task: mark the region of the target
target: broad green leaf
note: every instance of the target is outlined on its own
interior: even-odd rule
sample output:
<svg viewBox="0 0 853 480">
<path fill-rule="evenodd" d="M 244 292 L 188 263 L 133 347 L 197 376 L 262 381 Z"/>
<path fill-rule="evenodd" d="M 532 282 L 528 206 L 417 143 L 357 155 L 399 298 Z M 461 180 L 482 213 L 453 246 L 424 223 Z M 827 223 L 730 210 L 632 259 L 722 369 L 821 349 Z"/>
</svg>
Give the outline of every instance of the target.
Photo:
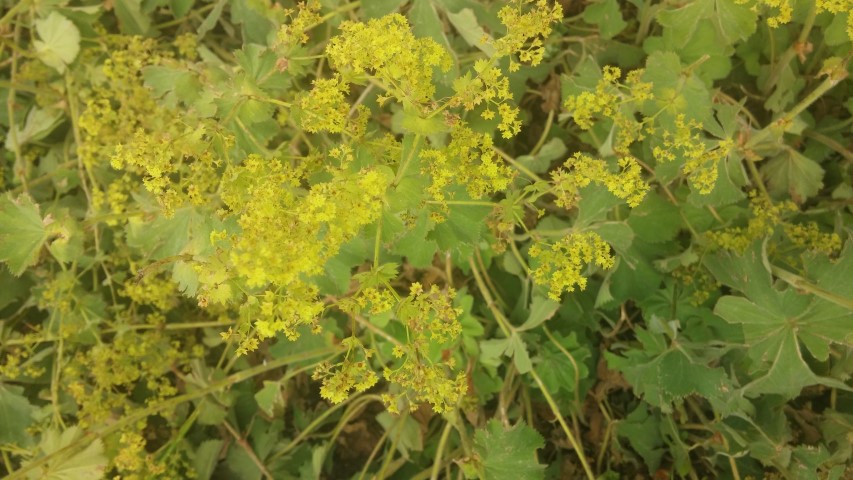
<svg viewBox="0 0 853 480">
<path fill-rule="evenodd" d="M 54 9 L 45 19 L 35 20 L 34 25 L 40 39 L 33 42 L 38 58 L 61 74 L 65 72 L 67 66 L 73 62 L 80 50 L 80 33 L 75 24 Z"/>
<path fill-rule="evenodd" d="M 591 185 L 580 189 L 580 199 L 577 205 L 578 213 L 573 226 L 578 229 L 583 229 L 597 222 L 606 220 L 609 212 L 615 207 L 624 202 L 604 188 L 599 185 Z"/>
<path fill-rule="evenodd" d="M 553 317 L 560 305 L 560 304 L 546 297 L 534 296 L 531 302 L 529 315 L 526 321 L 516 330 L 520 331 L 529 330 L 537 327 L 549 319 Z"/>
<path fill-rule="evenodd" d="M 617 0 L 600 0 L 589 5 L 584 9 L 583 18 L 585 22 L 599 26 L 599 35 L 605 39 L 611 39 L 623 30 L 627 25 L 622 16 L 622 10 Z"/>
<path fill-rule="evenodd" d="M 494 55 L 495 51 L 494 47 L 488 42 L 483 42 L 484 38 L 492 39 L 480 25 L 473 9 L 465 8 L 456 13 L 448 12 L 447 15 L 448 19 L 457 31 L 469 45 L 479 49 L 490 57 Z"/>
<path fill-rule="evenodd" d="M 452 205 L 445 221 L 436 225 L 427 238 L 429 240 L 435 240 L 441 251 L 455 250 L 463 254 L 469 254 L 480 239 L 487 215 L 492 211 L 490 207 L 476 205 Z"/>
<path fill-rule="evenodd" d="M 391 13 L 398 9 L 407 0 L 373 0 L 362 3 L 362 8 L 367 18 L 378 18 Z"/>
<path fill-rule="evenodd" d="M 757 14 L 751 10 L 749 6 L 735 0 L 695 0 L 690 2 L 675 4 L 676 8 L 661 10 L 656 17 L 658 22 L 664 27 L 664 36 L 672 47 L 682 48 L 690 43 L 701 22 L 710 22 L 715 30 L 717 35 L 722 42 L 722 46 L 728 46 L 739 40 L 744 40 L 753 34 L 756 29 Z"/>
<path fill-rule="evenodd" d="M 222 450 L 224 440 L 213 439 L 202 442 L 196 450 L 192 459 L 192 463 L 198 480 L 209 480 L 211 477 L 219 461 L 219 456 Z"/>
<path fill-rule="evenodd" d="M 565 352 L 549 340 L 545 340 L 536 359 L 535 370 L 540 376 L 544 384 L 550 393 L 555 393 L 562 391 L 569 393 L 575 392 L 579 382 L 589 376 L 589 370 L 586 363 L 591 354 L 588 348 L 579 346 L 576 334 L 573 332 L 565 338 L 557 332 L 553 335 Z"/>
<path fill-rule="evenodd" d="M 692 204 L 698 206 L 709 206 L 718 207 L 732 204 L 746 198 L 746 194 L 743 193 L 742 187 L 747 184 L 741 157 L 735 153 L 731 153 L 728 157 L 722 160 L 718 164 L 718 177 L 712 191 L 708 194 L 702 194 L 692 188 L 687 200 Z"/>
<path fill-rule="evenodd" d="M 419 424 L 411 415 L 399 416 L 394 416 L 384 411 L 376 415 L 376 421 L 392 436 L 398 436 L 396 440 L 397 448 L 404 457 L 408 458 L 411 452 L 417 452 L 422 451 L 424 447 L 423 440 L 423 433 Z M 398 422 L 403 422 L 401 426 Z"/>
<path fill-rule="evenodd" d="M 668 451 L 661 432 L 661 420 L 659 412 L 650 413 L 648 407 L 644 404 L 640 403 L 624 420 L 619 422 L 616 427 L 617 436 L 627 439 L 632 448 L 641 456 L 650 474 L 658 470 L 663 456 Z"/>
<path fill-rule="evenodd" d="M 415 268 L 426 268 L 431 264 L 435 255 L 439 250 L 439 245 L 435 240 L 426 238 L 428 234 L 430 226 L 429 216 L 425 213 L 419 215 L 413 228 L 412 228 L 398 239 L 394 245 L 393 252 L 406 258 L 407 262 Z"/>
<path fill-rule="evenodd" d="M 829 354 L 829 346 L 834 343 L 841 343 L 849 346 L 853 340 L 853 311 L 820 298 L 799 293 L 792 289 L 780 291 L 773 287 L 770 274 L 764 264 L 762 245 L 756 244 L 742 256 L 724 252 L 707 258 L 705 264 L 717 280 L 744 293 L 746 297 L 724 296 L 716 304 L 715 313 L 730 323 L 742 326 L 749 353 L 760 373 L 744 389 L 747 394 L 773 393 L 794 397 L 804 387 L 818 383 L 837 388 L 850 389 L 836 379 L 815 375 L 801 354 L 800 341 L 804 344 L 816 359 L 826 361 Z"/>
<path fill-rule="evenodd" d="M 479 457 L 478 473 L 482 480 L 535 480 L 544 478 L 544 471 L 545 465 L 539 464 L 536 458 L 536 451 L 545 445 L 544 440 L 538 432 L 522 422 L 506 430 L 498 420 L 492 419 L 487 424 L 485 428 L 477 430 L 474 436 L 474 449 Z"/>
<path fill-rule="evenodd" d="M 155 96 L 160 97 L 165 97 L 166 105 L 174 107 L 179 100 L 185 104 L 190 105 L 194 102 L 199 99 L 202 89 L 201 85 L 197 78 L 189 70 L 176 68 L 165 66 L 154 65 L 143 68 L 143 77 L 147 86 L 153 89 Z"/>
<path fill-rule="evenodd" d="M 520 374 L 528 373 L 532 368 L 532 364 L 526 344 L 517 333 L 513 333 L 510 337 L 506 353 L 512 357 L 514 365 Z"/>
<path fill-rule="evenodd" d="M 147 258 L 151 260 L 158 260 L 183 254 L 199 254 L 210 250 L 210 234 L 213 227 L 205 217 L 192 208 L 182 208 L 177 210 L 172 218 L 158 216 L 152 221 L 147 222 L 137 218 L 133 218 L 128 222 L 127 231 L 127 244 L 138 251 Z"/>
<path fill-rule="evenodd" d="M 115 0 L 113 5 L 116 16 L 119 20 L 119 25 L 122 33 L 130 35 L 141 35 L 145 36 L 151 34 L 151 20 L 147 14 L 142 12 L 142 0 Z"/>
<path fill-rule="evenodd" d="M 181 18 L 187 15 L 190 10 L 195 2 L 195 0 L 169 0 L 170 7 L 174 18 Z"/>
<path fill-rule="evenodd" d="M 686 73 L 677 53 L 671 51 L 667 52 L 658 51 L 651 54 L 647 59 L 643 80 L 653 84 L 654 101 L 646 102 L 643 109 L 645 114 L 651 116 L 657 114 L 662 108 L 667 115 L 659 120 L 669 120 L 662 125 L 669 130 L 673 129 L 669 122 L 673 122 L 676 115 L 680 113 L 684 113 L 688 120 L 693 119 L 701 122 L 711 114 L 711 100 L 710 95 L 705 85 L 696 75 Z"/>
<path fill-rule="evenodd" d="M 284 399 L 282 396 L 282 386 L 280 382 L 264 381 L 263 386 L 254 396 L 259 408 L 267 415 L 271 417 L 275 415 L 276 411 L 280 411 L 284 406 Z"/>
<path fill-rule="evenodd" d="M 405 133 L 410 133 L 427 136 L 450 131 L 442 116 L 433 116 L 426 118 L 421 117 L 416 111 L 405 108 L 398 113 L 402 116 L 401 125 Z"/>
<path fill-rule="evenodd" d="M 25 431 L 30 427 L 33 422 L 32 415 L 36 409 L 25 396 L 21 395 L 23 388 L 11 386 L 7 386 L 0 384 L 0 426 L 0 444 L 14 444 L 20 447 L 28 446 L 32 441 L 32 437 Z"/>
<path fill-rule="evenodd" d="M 244 45 L 257 44 L 259 45 L 266 44 L 267 39 L 274 29 L 274 25 L 270 17 L 273 13 L 267 2 L 259 2 L 252 0 L 229 0 L 231 21 L 241 25 L 242 35 Z"/>
<path fill-rule="evenodd" d="M 818 193 L 823 184 L 824 169 L 816 162 L 792 148 L 786 148 L 781 154 L 770 159 L 761 169 L 762 174 L 766 178 L 768 190 L 774 195 L 783 196 L 788 196 L 797 203 L 802 203 Z"/>
<path fill-rule="evenodd" d="M 726 44 L 732 44 L 739 40 L 745 40 L 751 36 L 756 30 L 757 24 L 757 13 L 746 4 L 737 0 L 714 0 L 715 6 L 716 14 L 711 17 L 718 32 Z"/>
<path fill-rule="evenodd" d="M 605 351 L 608 364 L 623 373 L 626 379 L 633 387 L 635 395 L 642 396 L 647 403 L 660 408 L 665 414 L 673 412 L 672 403 L 692 394 L 697 394 L 707 398 L 721 399 L 729 392 L 728 377 L 723 369 L 710 367 L 689 357 L 683 348 L 670 348 L 658 355 L 652 354 L 640 349 L 626 350 L 624 358 Z"/>
<path fill-rule="evenodd" d="M 700 21 L 704 20 L 708 16 L 711 11 L 712 5 L 712 1 L 706 0 L 699 0 L 681 4 L 676 8 L 660 10 L 655 19 L 664 27 L 665 36 L 671 47 L 679 48 L 684 47 L 693 35 Z"/>
<path fill-rule="evenodd" d="M 13 201 L 10 193 L 0 198 L 0 261 L 5 262 L 13 275 L 19 276 L 30 266 L 36 263 L 40 251 L 50 236 L 46 226 L 53 221 L 48 217 L 44 219 L 40 216 L 38 205 L 34 203 L 30 197 L 22 195 Z"/>
<path fill-rule="evenodd" d="M 103 477 L 108 460 L 104 453 L 104 447 L 101 439 L 95 439 L 83 449 L 74 453 L 66 455 L 60 455 L 54 458 L 41 468 L 32 470 L 27 473 L 27 478 L 31 480 L 89 480 Z M 62 432 L 51 429 L 44 433 L 38 447 L 43 456 L 53 454 L 74 443 L 82 441 L 83 434 L 78 427 L 74 426 Z"/>
<path fill-rule="evenodd" d="M 60 124 L 63 119 L 62 111 L 53 109 L 42 109 L 34 106 L 28 113 L 23 128 L 19 128 L 17 125 L 13 125 L 14 133 L 7 133 L 4 145 L 7 150 L 12 151 L 26 144 L 31 141 L 39 140 L 45 137 L 50 133 Z"/>
<path fill-rule="evenodd" d="M 653 193 L 649 193 L 638 207 L 632 209 L 627 222 L 634 234 L 643 241 L 654 243 L 666 241 L 673 239 L 683 227 L 684 223 L 678 207 L 665 199 L 660 195 Z"/>
</svg>

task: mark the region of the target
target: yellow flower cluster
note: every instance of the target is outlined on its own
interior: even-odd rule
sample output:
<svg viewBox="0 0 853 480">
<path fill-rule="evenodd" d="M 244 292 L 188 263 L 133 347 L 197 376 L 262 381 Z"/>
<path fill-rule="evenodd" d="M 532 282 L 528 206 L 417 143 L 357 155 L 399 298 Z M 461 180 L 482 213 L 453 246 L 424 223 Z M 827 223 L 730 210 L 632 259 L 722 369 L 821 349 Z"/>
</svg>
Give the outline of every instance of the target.
<svg viewBox="0 0 853 480">
<path fill-rule="evenodd" d="M 468 193 L 471 197 L 476 199 L 507 189 L 516 172 L 498 158 L 492 148 L 492 139 L 489 135 L 477 133 L 459 122 L 451 132 L 451 140 L 446 147 L 439 149 L 425 149 L 420 154 L 421 159 L 426 160 L 422 168 L 424 173 L 429 175 L 431 182 L 427 192 L 436 200 L 442 202 L 446 200 L 446 188 L 451 185 L 465 185 Z"/>
<path fill-rule="evenodd" d="M 563 166 L 552 172 L 552 192 L 557 198 L 555 202 L 558 206 L 568 209 L 573 207 L 579 199 L 579 190 L 593 183 L 606 186 L 609 191 L 619 198 L 623 199 L 632 207 L 638 206 L 644 198 L 650 187 L 643 179 L 641 167 L 633 157 L 628 156 L 620 158 L 618 162 L 620 169 L 619 174 L 610 172 L 607 162 L 578 152 L 568 159 Z"/>
<path fill-rule="evenodd" d="M 753 194 L 750 205 L 752 216 L 749 220 L 746 227 L 731 227 L 718 232 L 708 232 L 704 235 L 709 242 L 709 248 L 720 248 L 742 253 L 756 241 L 773 235 L 780 226 L 785 238 L 795 247 L 800 249 L 827 255 L 835 255 L 839 253 L 842 247 L 841 237 L 835 233 L 823 233 L 817 224 L 813 222 L 798 224 L 786 221 L 785 216 L 800 211 L 794 202 L 789 201 L 773 204 L 765 198 Z M 797 261 L 792 258 L 792 262 Z"/>
<path fill-rule="evenodd" d="M 390 92 L 402 102 L 406 104 L 422 105 L 430 102 L 435 91 L 432 77 L 434 66 L 446 71 L 451 67 L 451 57 L 445 49 L 431 38 L 416 38 L 413 34 L 406 18 L 399 14 L 391 14 L 377 19 L 373 19 L 365 23 L 345 22 L 340 25 L 341 34 L 330 40 L 326 50 L 331 66 L 342 73 L 347 80 L 354 75 L 371 74 Z"/>
<path fill-rule="evenodd" d="M 457 373 L 455 377 L 450 378 L 448 367 L 442 364 L 430 364 L 419 361 L 413 361 L 409 356 L 400 368 L 394 370 L 386 368 L 384 374 L 386 379 L 403 387 L 404 391 L 398 394 L 383 394 L 382 398 L 390 413 L 398 413 L 400 404 L 407 404 L 411 411 L 417 410 L 419 402 L 427 402 L 431 404 L 434 412 L 439 413 L 447 412 L 456 407 L 459 402 L 467 392 L 467 379 L 463 372 Z"/>
<path fill-rule="evenodd" d="M 397 318 L 406 326 L 409 343 L 404 347 L 396 347 L 394 353 L 397 358 L 405 357 L 403 364 L 395 369 L 385 368 L 384 377 L 390 382 L 398 384 L 404 389 L 398 395 L 385 394 L 383 398 L 390 411 L 395 412 L 401 402 L 408 401 L 410 409 L 417 409 L 417 402 L 429 402 L 435 411 L 441 413 L 455 406 L 468 389 L 464 374 L 460 373 L 453 379 L 450 375 L 453 364 L 452 359 L 447 362 L 432 362 L 429 357 L 430 345 L 446 343 L 455 340 L 461 332 L 461 324 L 457 321 L 462 310 L 453 306 L 454 289 L 443 292 L 435 285 L 425 291 L 420 283 L 414 282 L 410 288 L 410 294 L 399 303 L 397 310 Z"/>
<path fill-rule="evenodd" d="M 614 116 L 622 99 L 616 87 L 621 76 L 621 70 L 617 67 L 605 66 L 602 77 L 597 84 L 594 91 L 584 91 L 579 94 L 568 96 L 564 102 L 563 107 L 570 112 L 575 122 L 583 130 L 591 129 L 594 123 L 594 116 L 600 114 L 610 118 Z"/>
<path fill-rule="evenodd" d="M 495 117 L 495 111 L 491 108 L 496 108 L 501 120 L 498 127 L 504 138 L 510 138 L 519 132 L 521 124 L 518 118 L 519 108 L 510 103 L 513 98 L 509 88 L 509 81 L 499 68 L 493 66 L 491 62 L 485 59 L 476 60 L 473 68 L 476 75 L 474 76 L 469 72 L 455 79 L 453 85 L 455 94 L 449 101 L 449 106 L 454 107 L 460 106 L 467 111 L 473 110 L 476 106 L 485 103 L 486 107 L 481 114 L 482 118 L 489 120 Z"/>
<path fill-rule="evenodd" d="M 153 306 L 162 312 L 166 312 L 177 306 L 176 289 L 174 283 L 157 275 L 146 275 L 140 278 L 132 277 L 125 282 L 119 293 L 139 305 L 149 305 Z"/>
<path fill-rule="evenodd" d="M 710 148 L 700 133 L 702 129 L 702 124 L 694 120 L 686 121 L 684 114 L 679 114 L 676 118 L 674 132 L 664 131 L 661 136 L 662 144 L 653 148 L 653 154 L 658 161 L 663 162 L 674 161 L 679 158 L 683 160 L 682 172 L 687 175 L 692 187 L 702 194 L 709 194 L 714 188 L 718 175 L 718 165 L 720 161 L 728 156 L 734 146 L 733 142 L 729 139 L 716 142 L 716 146 Z"/>
<path fill-rule="evenodd" d="M 783 231 L 788 238 L 796 247 L 814 252 L 822 253 L 826 255 L 836 255 L 841 251 L 842 245 L 841 237 L 835 233 L 827 233 L 821 232 L 819 226 L 814 222 L 810 222 L 805 224 L 797 224 L 785 223 L 783 226 Z"/>
<path fill-rule="evenodd" d="M 318 300 L 319 291 L 315 285 L 298 281 L 290 284 L 285 292 L 268 290 L 262 295 L 257 297 L 258 305 L 254 319 L 254 326 L 260 340 L 274 337 L 278 332 L 282 332 L 291 341 L 298 339 L 299 335 L 297 328 L 302 325 L 313 325 L 315 330 L 319 329 L 318 320 L 324 309 L 323 303 Z"/>
<path fill-rule="evenodd" d="M 529 250 L 530 257 L 537 260 L 539 265 L 532 272 L 532 278 L 536 284 L 549 286 L 549 297 L 558 302 L 563 291 L 573 292 L 576 287 L 583 291 L 587 284 L 587 279 L 582 274 L 582 270 L 589 264 L 594 264 L 606 269 L 613 268 L 615 260 L 611 253 L 610 247 L 597 233 L 591 232 L 571 233 L 550 246 L 544 243 L 535 243 Z"/>
<path fill-rule="evenodd" d="M 349 397 L 352 390 L 359 392 L 365 391 L 375 385 L 378 380 L 376 373 L 370 368 L 368 361 L 374 354 L 373 350 L 365 347 L 355 336 L 344 339 L 341 343 L 349 349 L 343 361 L 333 365 L 327 362 L 320 363 L 311 376 L 315 380 L 322 380 L 322 385 L 320 391 L 321 396 L 334 404 L 341 403 Z"/>
<path fill-rule="evenodd" d="M 495 55 L 499 57 L 517 55 L 520 61 L 532 65 L 539 65 L 544 55 L 544 48 L 543 39 L 547 38 L 552 32 L 552 23 L 562 20 L 563 16 L 562 5 L 558 2 L 550 2 L 546 0 L 512 0 L 509 4 L 501 8 L 498 12 L 498 16 L 502 23 L 507 29 L 506 35 L 495 41 Z M 511 59 L 509 69 L 513 72 L 519 70 L 519 64 Z M 525 10 L 527 5 L 533 5 L 526 13 Z"/>
<path fill-rule="evenodd" d="M 331 169 L 332 180 L 312 185 L 307 194 L 300 191 L 301 172 L 275 159 L 266 160 L 254 155 L 247 158 L 242 166 L 231 168 L 229 179 L 223 182 L 222 198 L 231 211 L 237 214 L 242 233 L 234 239 L 230 259 L 237 273 L 245 278 L 249 286 L 262 286 L 270 283 L 286 287 L 303 275 L 320 274 L 326 261 L 337 253 L 341 245 L 355 236 L 363 226 L 370 224 L 378 218 L 382 208 L 381 200 L 390 182 L 390 174 L 378 167 L 353 173 Z"/>
<path fill-rule="evenodd" d="M 453 300 L 456 291 L 449 287 L 448 292 L 443 292 L 434 284 L 428 291 L 424 291 L 420 283 L 416 282 L 410 286 L 410 295 L 403 300 L 398 307 L 397 316 L 406 326 L 409 332 L 411 343 L 419 353 L 426 354 L 431 342 L 440 343 L 452 341 L 461 333 L 461 325 L 458 321 L 458 317 L 463 311 L 453 306 Z"/>
<path fill-rule="evenodd" d="M 350 105 L 346 97 L 350 87 L 336 74 L 333 78 L 325 79 L 317 79 L 313 81 L 313 88 L 306 94 L 301 96 L 298 102 L 300 109 L 300 123 L 303 129 L 310 132 L 326 131 L 332 133 L 340 133 L 345 129 Z"/>
<path fill-rule="evenodd" d="M 135 385 L 140 382 L 152 393 L 147 401 L 156 402 L 177 394 L 177 388 L 172 384 L 175 380 L 170 373 L 176 365 L 185 365 L 197 352 L 186 344 L 172 338 L 164 331 L 155 329 L 143 331 L 135 331 L 116 335 L 112 342 L 98 344 L 89 349 L 77 352 L 64 369 L 62 375 L 68 391 L 79 407 L 77 415 L 81 426 L 101 424 L 112 416 L 125 414 L 136 407 L 131 395 Z"/>
<path fill-rule="evenodd" d="M 282 25 L 277 33 L 277 43 L 276 47 L 282 50 L 288 50 L 298 44 L 304 44 L 308 42 L 309 38 L 306 31 L 311 27 L 321 23 L 321 19 L 319 13 L 321 6 L 319 0 L 310 0 L 307 2 L 300 2 L 295 9 L 285 9 L 284 13 L 290 20 L 289 24 Z"/>
</svg>

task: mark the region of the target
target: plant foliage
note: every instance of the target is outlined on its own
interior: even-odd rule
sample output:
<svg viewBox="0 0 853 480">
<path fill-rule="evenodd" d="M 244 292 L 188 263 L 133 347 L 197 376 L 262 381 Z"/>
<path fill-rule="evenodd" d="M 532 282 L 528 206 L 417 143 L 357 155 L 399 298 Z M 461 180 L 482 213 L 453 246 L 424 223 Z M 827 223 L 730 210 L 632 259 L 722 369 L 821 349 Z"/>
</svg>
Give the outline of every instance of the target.
<svg viewBox="0 0 853 480">
<path fill-rule="evenodd" d="M 853 5 L 849 0 L 556 1 L 552 0 L 113 0 L 4 1 L 0 25 L 0 127 L 4 130 L 0 176 L 0 473 L 9 479 L 178 478 L 212 479 L 427 478 L 848 478 L 853 426 L 853 208 L 853 105 L 850 76 Z"/>
</svg>

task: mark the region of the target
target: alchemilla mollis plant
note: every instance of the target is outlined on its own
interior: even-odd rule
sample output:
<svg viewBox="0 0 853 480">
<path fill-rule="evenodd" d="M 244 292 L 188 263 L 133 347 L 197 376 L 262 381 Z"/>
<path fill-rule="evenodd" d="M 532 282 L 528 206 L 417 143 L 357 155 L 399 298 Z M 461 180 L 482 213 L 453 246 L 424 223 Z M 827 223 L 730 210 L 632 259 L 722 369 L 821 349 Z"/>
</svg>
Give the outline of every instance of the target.
<svg viewBox="0 0 853 480">
<path fill-rule="evenodd" d="M 853 42 L 853 2 L 846 0 L 505 0 L 113 0 L 4 1 L 0 21 L 0 125 L 4 132 L 0 178 L 0 474 L 9 479 L 345 479 L 848 478 L 853 450 L 853 230 L 853 85 L 849 79 Z"/>
</svg>

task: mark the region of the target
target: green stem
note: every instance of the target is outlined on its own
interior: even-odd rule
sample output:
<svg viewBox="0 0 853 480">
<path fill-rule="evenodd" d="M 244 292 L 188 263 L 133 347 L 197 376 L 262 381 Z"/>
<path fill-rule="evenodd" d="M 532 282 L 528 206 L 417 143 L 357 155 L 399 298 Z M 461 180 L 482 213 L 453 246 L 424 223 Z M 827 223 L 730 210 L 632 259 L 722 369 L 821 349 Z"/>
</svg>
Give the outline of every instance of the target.
<svg viewBox="0 0 853 480">
<path fill-rule="evenodd" d="M 9 22 L 18 14 L 22 11 L 28 9 L 32 0 L 20 0 L 17 4 L 8 11 L 0 20 L 0 26 L 4 25 Z"/>
<path fill-rule="evenodd" d="M 525 166 L 518 162 L 512 157 L 502 150 L 496 147 L 492 147 L 494 151 L 500 155 L 503 159 L 509 163 L 515 168 L 528 177 L 536 181 L 542 181 L 544 180 Z"/>
<path fill-rule="evenodd" d="M 399 167 L 395 176 L 395 178 L 392 184 L 393 186 L 397 186 L 404 176 L 406 170 L 414 157 L 417 150 L 418 144 L 420 143 L 422 136 L 419 134 L 415 134 L 411 147 L 411 149 L 401 165 Z"/>
<path fill-rule="evenodd" d="M 750 138 L 743 148 L 748 150 L 755 147 L 781 127 L 782 128 L 791 122 L 801 113 L 809 107 L 827 92 L 843 80 L 830 74 L 824 81 L 787 113 L 759 131 Z"/>
<path fill-rule="evenodd" d="M 534 369 L 530 372 L 545 397 L 546 401 L 560 424 L 569 441 L 576 453 L 581 463 L 588 480 L 595 480 L 595 476 L 590 467 L 583 450 L 582 446 L 568 427 L 561 413 L 559 408 L 553 398 L 547 390 L 541 379 Z"/>
<path fill-rule="evenodd" d="M 452 428 L 452 423 L 447 422 L 442 432 L 436 452 L 436 456 L 433 465 L 430 480 L 438 480 L 441 470 L 443 453 L 446 447 L 450 432 Z"/>
<path fill-rule="evenodd" d="M 26 478 L 28 472 L 37 471 L 42 467 L 59 458 L 67 458 L 83 450 L 95 440 L 102 438 L 159 412 L 173 408 L 183 403 L 198 399 L 259 375 L 293 363 L 337 353 L 342 349 L 336 347 L 327 347 L 271 360 L 266 363 L 237 373 L 218 381 L 212 383 L 206 387 L 198 390 L 164 400 L 123 417 L 114 423 L 85 433 L 81 438 L 67 446 L 47 455 L 34 460 L 8 476 L 5 480 L 14 480 Z"/>
<path fill-rule="evenodd" d="M 801 277 L 793 273 L 778 267 L 771 265 L 771 271 L 773 275 L 792 286 L 805 291 L 823 299 L 853 311 L 853 299 L 848 298 L 837 295 L 820 287 Z"/>
</svg>

